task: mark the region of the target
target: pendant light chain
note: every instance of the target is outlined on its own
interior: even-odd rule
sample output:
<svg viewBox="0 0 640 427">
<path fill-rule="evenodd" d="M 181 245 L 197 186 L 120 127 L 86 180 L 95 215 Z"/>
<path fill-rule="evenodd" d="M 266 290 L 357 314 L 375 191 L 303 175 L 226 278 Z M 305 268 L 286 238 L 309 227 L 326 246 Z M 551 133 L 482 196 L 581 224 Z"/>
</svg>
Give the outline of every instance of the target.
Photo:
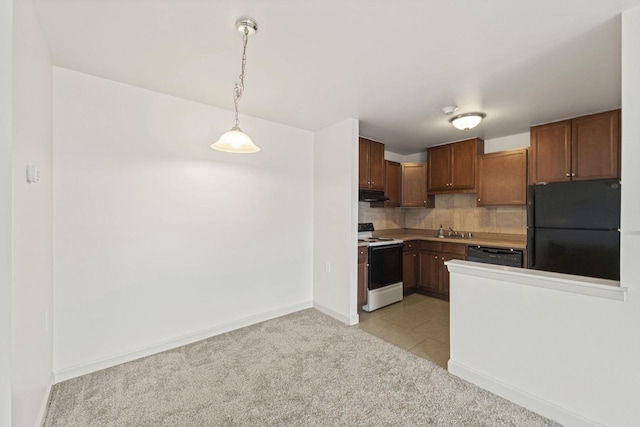
<svg viewBox="0 0 640 427">
<path fill-rule="evenodd" d="M 241 17 L 236 20 L 235 25 L 236 29 L 243 35 L 243 46 L 241 68 L 241 72 L 238 78 L 234 84 L 233 92 L 234 102 L 234 112 L 235 114 L 232 128 L 221 136 L 216 143 L 211 144 L 211 148 L 220 151 L 232 153 L 255 153 L 260 151 L 260 147 L 254 144 L 250 137 L 241 130 L 239 126 L 239 102 L 243 95 L 245 87 L 247 46 L 249 37 L 255 34 L 258 30 L 258 26 L 255 20 L 248 17 Z"/>
<path fill-rule="evenodd" d="M 239 83 L 235 83 L 234 90 L 234 95 L 235 117 L 233 127 L 239 127 L 238 108 L 238 103 L 243 95 L 244 89 L 244 85 L 246 62 L 246 50 L 248 41 L 249 31 L 248 27 L 245 26 L 243 33 L 243 49 L 241 67 L 241 73 L 239 77 Z"/>
</svg>

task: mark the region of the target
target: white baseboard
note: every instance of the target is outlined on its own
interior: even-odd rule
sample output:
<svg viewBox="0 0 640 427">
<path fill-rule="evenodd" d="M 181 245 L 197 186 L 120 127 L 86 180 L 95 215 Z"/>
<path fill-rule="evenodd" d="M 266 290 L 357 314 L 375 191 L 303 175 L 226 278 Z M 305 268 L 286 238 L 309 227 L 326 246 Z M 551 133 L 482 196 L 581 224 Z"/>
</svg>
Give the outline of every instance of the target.
<svg viewBox="0 0 640 427">
<path fill-rule="evenodd" d="M 48 407 L 51 395 L 51 391 L 55 380 L 55 376 L 52 371 L 50 378 L 50 380 L 43 398 L 40 408 L 38 412 L 37 425 L 43 427 L 46 417 L 48 411 Z"/>
<path fill-rule="evenodd" d="M 60 369 L 54 371 L 55 383 L 56 383 L 104 369 L 178 347 L 189 344 L 237 329 L 248 326 L 305 309 L 312 308 L 313 305 L 311 301 L 307 301 L 257 314 L 192 333 L 181 336 L 154 344 L 89 362 L 74 366 Z"/>
<path fill-rule="evenodd" d="M 599 423 L 572 412 L 543 399 L 468 367 L 449 359 L 448 366 L 448 371 L 452 374 L 528 409 L 568 427 L 577 426 L 584 427 L 604 426 Z"/>
<path fill-rule="evenodd" d="M 359 318 L 358 313 L 350 316 L 345 316 L 330 309 L 318 303 L 314 302 L 313 304 L 313 308 L 348 325 L 354 325 L 359 323 Z"/>
</svg>

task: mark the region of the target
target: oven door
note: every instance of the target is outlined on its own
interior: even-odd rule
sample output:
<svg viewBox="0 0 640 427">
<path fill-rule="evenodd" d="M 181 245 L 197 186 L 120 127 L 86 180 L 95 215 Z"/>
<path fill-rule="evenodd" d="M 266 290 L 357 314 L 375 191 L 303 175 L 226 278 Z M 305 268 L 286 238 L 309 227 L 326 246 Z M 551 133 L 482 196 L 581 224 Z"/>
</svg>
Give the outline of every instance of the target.
<svg viewBox="0 0 640 427">
<path fill-rule="evenodd" d="M 395 283 L 402 282 L 402 258 L 403 244 L 395 244 L 391 245 L 369 246 L 369 276 L 368 289 L 371 290 L 381 288 Z"/>
</svg>

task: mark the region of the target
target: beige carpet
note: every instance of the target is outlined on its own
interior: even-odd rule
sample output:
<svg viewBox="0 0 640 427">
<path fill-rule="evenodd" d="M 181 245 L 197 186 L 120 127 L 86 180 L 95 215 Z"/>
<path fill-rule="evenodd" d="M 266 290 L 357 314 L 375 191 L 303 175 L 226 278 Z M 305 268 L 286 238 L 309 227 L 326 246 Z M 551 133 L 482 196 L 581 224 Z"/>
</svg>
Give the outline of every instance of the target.
<svg viewBox="0 0 640 427">
<path fill-rule="evenodd" d="M 313 309 L 309 309 L 61 383 L 54 386 L 45 426 L 149 426 L 318 425 L 362 426 L 379 425 L 488 426 L 546 426 L 555 424 L 535 414 L 455 377 L 433 364 L 353 327 L 349 327 Z"/>
</svg>

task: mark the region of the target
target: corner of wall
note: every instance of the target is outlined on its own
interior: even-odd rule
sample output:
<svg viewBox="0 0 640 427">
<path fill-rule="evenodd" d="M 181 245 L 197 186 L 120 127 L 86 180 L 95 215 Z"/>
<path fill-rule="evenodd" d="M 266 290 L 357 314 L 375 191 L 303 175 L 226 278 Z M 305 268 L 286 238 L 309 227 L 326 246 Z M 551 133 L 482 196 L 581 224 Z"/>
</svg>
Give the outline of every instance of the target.
<svg viewBox="0 0 640 427">
<path fill-rule="evenodd" d="M 357 312 L 357 260 L 356 255 L 358 213 L 357 200 L 358 145 L 359 121 L 350 118 L 315 132 L 314 137 L 314 264 L 313 296 L 314 306 L 321 308 L 328 314 L 346 323 L 350 323 Z"/>
<path fill-rule="evenodd" d="M 0 406 L 0 426 L 10 426 L 12 417 L 11 410 L 11 355 L 12 335 L 12 313 L 11 294 L 12 290 L 11 253 L 11 222 L 12 200 L 11 194 L 12 178 L 12 82 L 13 4 L 13 0 L 0 0 L 0 350 Z"/>
</svg>

